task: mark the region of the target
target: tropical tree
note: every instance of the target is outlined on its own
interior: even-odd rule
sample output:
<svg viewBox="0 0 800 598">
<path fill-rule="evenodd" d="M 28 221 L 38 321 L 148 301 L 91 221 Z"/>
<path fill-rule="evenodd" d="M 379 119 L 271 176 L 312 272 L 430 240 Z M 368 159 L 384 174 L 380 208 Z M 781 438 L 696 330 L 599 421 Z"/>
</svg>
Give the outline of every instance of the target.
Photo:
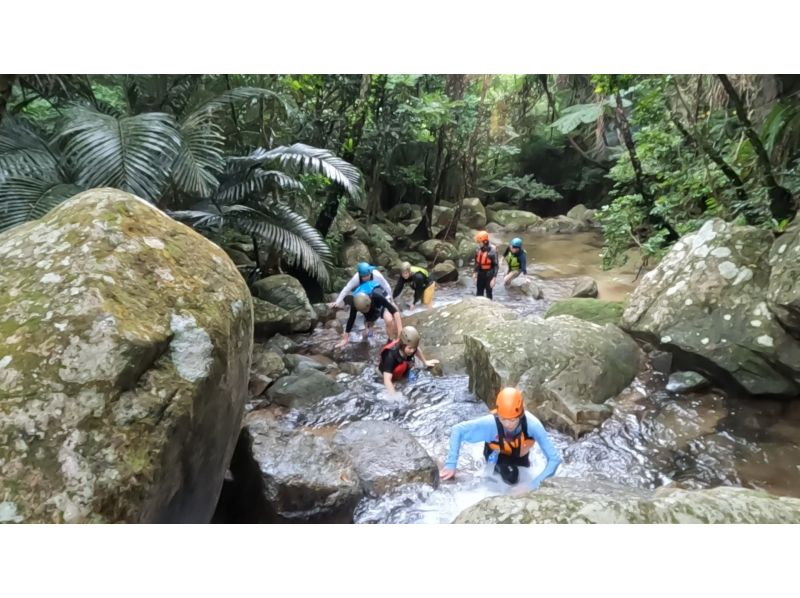
<svg viewBox="0 0 800 598">
<path fill-rule="evenodd" d="M 151 111 L 131 113 L 105 103 L 67 102 L 60 105 L 51 123 L 36 124 L 22 117 L 6 115 L 0 126 L 0 230 L 40 216 L 80 190 L 106 185 L 129 191 L 207 230 L 233 226 L 258 239 L 263 246 L 325 283 L 331 255 L 321 236 L 305 219 L 288 207 L 283 192 L 303 193 L 303 184 L 295 177 L 304 173 L 320 173 L 358 201 L 362 196 L 360 171 L 328 151 L 300 144 L 266 149 L 259 148 L 242 157 L 228 155 L 223 125 L 229 114 L 237 126 L 245 124 L 237 114 L 255 104 L 263 107 L 264 98 L 285 102 L 276 92 L 259 88 L 238 87 L 209 100 L 186 98 L 187 86 L 171 86 L 175 96 L 159 95 L 159 105 L 184 107 L 183 113 Z M 128 108 L 143 105 L 152 107 L 154 100 L 130 83 L 126 88 Z"/>
</svg>

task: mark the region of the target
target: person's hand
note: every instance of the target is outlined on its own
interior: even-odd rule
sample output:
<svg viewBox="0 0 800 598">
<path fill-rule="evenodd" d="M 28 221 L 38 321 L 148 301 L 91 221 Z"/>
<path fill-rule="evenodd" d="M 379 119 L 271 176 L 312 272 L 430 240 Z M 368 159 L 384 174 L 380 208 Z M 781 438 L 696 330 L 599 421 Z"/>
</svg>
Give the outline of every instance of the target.
<svg viewBox="0 0 800 598">
<path fill-rule="evenodd" d="M 349 340 L 349 338 L 345 338 L 335 345 L 335 348 L 342 348 L 348 344 Z"/>
<path fill-rule="evenodd" d="M 437 359 L 429 359 L 425 364 L 425 368 L 430 367 L 438 364 L 441 362 Z"/>
<path fill-rule="evenodd" d="M 473 283 L 474 282 L 476 282 L 477 278 L 477 273 L 473 273 L 472 276 Z"/>
<path fill-rule="evenodd" d="M 509 489 L 511 490 L 507 493 L 511 496 L 521 496 L 527 493 L 533 489 L 529 486 L 524 484 L 519 484 Z"/>
<path fill-rule="evenodd" d="M 444 468 L 439 471 L 440 476 L 440 480 L 445 481 L 454 478 L 456 473 L 455 469 Z"/>
<path fill-rule="evenodd" d="M 496 276 L 495 278 L 492 278 L 490 282 L 490 287 L 493 289 L 495 285 L 496 280 Z"/>
<path fill-rule="evenodd" d="M 333 302 L 328 303 L 328 307 L 331 309 L 335 309 L 337 308 L 337 304 L 335 301 Z"/>
</svg>

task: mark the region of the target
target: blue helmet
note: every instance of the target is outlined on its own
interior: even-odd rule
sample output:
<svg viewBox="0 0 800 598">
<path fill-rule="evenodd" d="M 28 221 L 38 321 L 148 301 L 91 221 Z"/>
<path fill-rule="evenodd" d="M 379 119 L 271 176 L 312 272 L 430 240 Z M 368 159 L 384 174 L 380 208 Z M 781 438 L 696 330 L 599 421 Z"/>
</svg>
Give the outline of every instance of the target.
<svg viewBox="0 0 800 598">
<path fill-rule="evenodd" d="M 366 262 L 360 262 L 357 266 L 357 272 L 360 277 L 368 276 L 375 268 L 375 267 Z"/>
<path fill-rule="evenodd" d="M 517 237 L 517 238 L 512 239 L 510 245 L 515 248 L 521 248 L 523 244 L 523 243 L 522 239 Z"/>
</svg>

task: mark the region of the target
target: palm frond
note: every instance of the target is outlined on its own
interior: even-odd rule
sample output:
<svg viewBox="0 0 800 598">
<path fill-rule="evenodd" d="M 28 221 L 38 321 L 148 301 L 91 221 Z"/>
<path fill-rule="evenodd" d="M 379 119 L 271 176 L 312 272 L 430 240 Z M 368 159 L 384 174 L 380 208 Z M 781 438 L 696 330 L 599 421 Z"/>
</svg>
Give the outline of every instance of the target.
<svg viewBox="0 0 800 598">
<path fill-rule="evenodd" d="M 57 140 L 64 142 L 64 154 L 67 161 L 75 172 L 78 183 L 86 187 L 110 186 L 125 190 L 151 201 L 158 199 L 168 177 L 170 168 L 180 150 L 180 138 L 174 118 L 166 113 L 151 112 L 118 119 L 91 109 L 78 106 L 69 109 Z"/>
<path fill-rule="evenodd" d="M 44 137 L 33 125 L 7 114 L 0 125 L 0 181 L 13 177 L 35 177 L 39 175 L 49 179 L 57 178 L 58 174 L 59 159 Z"/>
<path fill-rule="evenodd" d="M 193 210 L 171 211 L 169 215 L 197 229 L 218 229 L 224 226 L 233 228 L 248 234 L 257 236 L 266 247 L 280 254 L 282 259 L 291 265 L 300 267 L 324 285 L 328 280 L 327 266 L 333 262 L 330 250 L 318 232 L 301 216 L 281 206 L 280 211 L 268 208 L 259 209 L 237 204 L 219 208 L 209 206 L 207 210 Z"/>
<path fill-rule="evenodd" d="M 245 87 L 241 87 L 230 90 L 213 99 L 207 101 L 198 107 L 197 111 L 212 110 L 229 107 L 231 103 L 244 102 L 248 102 L 262 98 L 271 98 L 278 101 L 283 108 L 285 112 L 289 112 L 289 106 L 285 98 L 280 94 L 270 90 L 261 88 Z"/>
<path fill-rule="evenodd" d="M 296 225 L 293 231 L 286 226 L 285 214 L 280 215 L 270 210 L 257 210 L 244 206 L 235 206 L 236 210 L 229 211 L 226 222 L 243 232 L 258 236 L 263 243 L 271 249 L 280 253 L 282 259 L 293 266 L 301 268 L 323 285 L 327 284 L 329 278 L 327 267 L 332 261 L 330 252 L 316 229 L 306 222 L 304 227 Z M 295 218 L 302 219 L 299 215 L 293 214 Z M 322 245 L 324 250 L 320 251 Z"/>
<path fill-rule="evenodd" d="M 0 231 L 28 221 L 40 218 L 60 203 L 85 189 L 76 185 L 50 179 L 40 179 L 17 177 L 12 177 L 0 182 Z"/>
<path fill-rule="evenodd" d="M 221 129 L 213 120 L 211 110 L 192 112 L 181 125 L 180 130 L 182 142 L 181 147 L 172 169 L 172 176 L 178 189 L 192 196 L 205 197 L 211 196 L 219 185 L 217 177 L 224 167 L 224 137 Z"/>
<path fill-rule="evenodd" d="M 295 190 L 304 191 L 303 184 L 284 172 L 253 167 L 246 169 L 233 169 L 227 168 L 217 196 L 220 201 L 228 203 L 233 202 L 240 202 L 247 198 L 256 196 L 260 201 L 268 191 L 274 189 Z"/>
<path fill-rule="evenodd" d="M 274 161 L 283 165 L 296 168 L 300 173 L 312 172 L 322 174 L 342 187 L 348 195 L 357 202 L 361 202 L 364 198 L 361 173 L 357 168 L 348 162 L 336 156 L 330 150 L 317 148 L 299 143 L 288 146 L 282 146 L 269 150 L 259 148 L 246 157 L 235 159 L 241 164 L 264 163 Z"/>
</svg>

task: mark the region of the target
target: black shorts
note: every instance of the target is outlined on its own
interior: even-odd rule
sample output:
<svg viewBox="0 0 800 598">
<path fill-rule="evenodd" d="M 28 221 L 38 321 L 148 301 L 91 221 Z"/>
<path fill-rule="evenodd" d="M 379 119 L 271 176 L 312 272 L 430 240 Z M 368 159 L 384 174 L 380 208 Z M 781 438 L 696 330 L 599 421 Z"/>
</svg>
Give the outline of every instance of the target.
<svg viewBox="0 0 800 598">
<path fill-rule="evenodd" d="M 385 309 L 383 306 L 379 307 L 373 303 L 369 311 L 364 314 L 365 322 L 373 323 L 383 316 Z M 386 291 L 382 288 L 378 288 L 373 291 L 373 295 L 378 293 L 386 299 Z"/>
</svg>

